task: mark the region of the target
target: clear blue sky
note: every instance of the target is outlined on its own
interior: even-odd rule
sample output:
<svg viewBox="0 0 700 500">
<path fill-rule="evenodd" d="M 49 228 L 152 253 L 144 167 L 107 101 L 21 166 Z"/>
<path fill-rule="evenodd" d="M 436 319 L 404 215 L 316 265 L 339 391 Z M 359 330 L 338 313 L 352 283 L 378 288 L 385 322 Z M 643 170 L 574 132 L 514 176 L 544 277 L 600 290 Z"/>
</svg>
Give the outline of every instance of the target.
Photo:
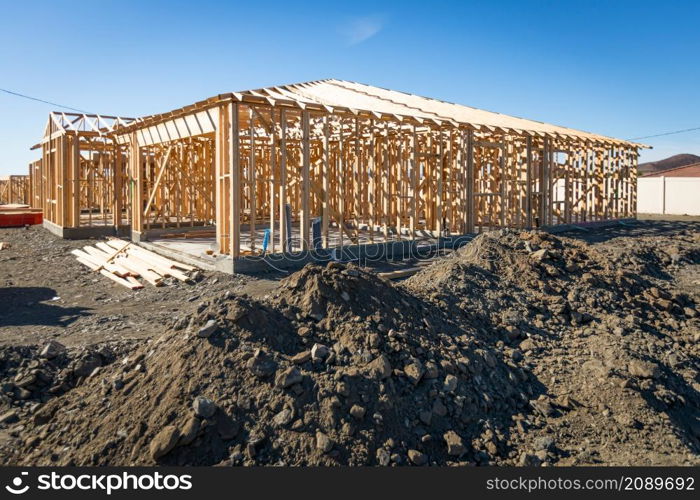
<svg viewBox="0 0 700 500">
<path fill-rule="evenodd" d="M 132 116 L 163 112 L 223 92 L 332 77 L 362 82 L 624 138 L 700 126 L 700 1 L 460 1 L 342 2 L 302 2 L 128 1 L 52 2 L 0 0 L 0 87 L 89 111 Z M 36 156 L 27 149 L 39 140 L 50 106 L 0 93 L 0 175 L 25 172 L 27 162 Z M 648 140 L 656 149 L 642 154 L 642 162 L 684 152 L 700 154 L 700 131 Z"/>
</svg>

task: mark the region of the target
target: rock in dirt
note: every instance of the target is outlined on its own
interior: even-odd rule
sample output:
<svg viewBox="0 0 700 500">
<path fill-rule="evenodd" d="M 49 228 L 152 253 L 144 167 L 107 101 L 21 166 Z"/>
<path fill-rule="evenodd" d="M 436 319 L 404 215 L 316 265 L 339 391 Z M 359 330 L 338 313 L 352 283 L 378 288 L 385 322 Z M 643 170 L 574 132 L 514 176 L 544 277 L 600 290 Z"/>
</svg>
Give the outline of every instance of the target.
<svg viewBox="0 0 700 500">
<path fill-rule="evenodd" d="M 325 360 L 330 354 L 330 350 L 326 345 L 316 343 L 312 346 L 311 353 L 311 359 L 317 362 Z"/>
<path fill-rule="evenodd" d="M 178 443 L 179 446 L 185 446 L 191 444 L 197 436 L 200 429 L 200 420 L 194 416 L 191 416 L 185 423 L 183 427 L 179 431 L 179 435 L 180 435 Z"/>
<path fill-rule="evenodd" d="M 318 431 L 316 434 L 316 448 L 322 452 L 327 454 L 331 450 L 333 446 L 333 442 L 328 436 L 328 435 L 322 432 Z"/>
<path fill-rule="evenodd" d="M 174 426 L 171 425 L 164 428 L 153 438 L 149 446 L 150 455 L 153 460 L 157 460 L 170 452 L 176 445 L 180 436 L 178 429 Z"/>
<path fill-rule="evenodd" d="M 193 403 L 193 409 L 197 417 L 204 418 L 209 418 L 213 416 L 217 409 L 216 404 L 211 400 L 207 398 L 202 396 L 198 396 Z"/>
<path fill-rule="evenodd" d="M 66 349 L 64 345 L 57 341 L 51 340 L 43 347 L 40 353 L 40 356 L 50 360 L 55 358 L 61 354 L 65 353 Z"/>
<path fill-rule="evenodd" d="M 291 367 L 279 372 L 275 380 L 275 384 L 276 386 L 284 389 L 301 382 L 303 379 L 301 372 L 295 367 Z"/>
<path fill-rule="evenodd" d="M 649 378 L 653 379 L 658 378 L 661 374 L 658 365 L 650 362 L 639 360 L 634 360 L 629 363 L 628 368 L 629 373 L 634 376 L 642 378 Z"/>
<path fill-rule="evenodd" d="M 307 362 L 311 360 L 312 356 L 311 351 L 303 351 L 295 355 L 290 358 L 290 361 L 295 364 L 302 364 Z"/>
<path fill-rule="evenodd" d="M 211 319 L 202 327 L 198 330 L 197 335 L 202 338 L 207 338 L 217 331 L 218 325 L 215 320 Z"/>
<path fill-rule="evenodd" d="M 443 390 L 447 392 L 454 392 L 457 388 L 458 382 L 458 378 L 455 376 L 450 374 L 445 377 L 445 378 L 443 386 Z"/>
<path fill-rule="evenodd" d="M 4 413 L 4 414 L 0 415 L 0 423 L 8 424 L 11 423 L 17 422 L 19 419 L 17 412 L 14 410 L 10 410 L 10 411 Z"/>
<path fill-rule="evenodd" d="M 94 371 L 94 370 L 102 366 L 102 357 L 96 352 L 88 350 L 76 362 L 73 370 L 76 376 L 81 377 L 89 377 Z"/>
<path fill-rule="evenodd" d="M 420 466 L 425 465 L 428 461 L 428 456 L 418 450 L 410 449 L 408 452 L 408 457 L 411 463 L 415 465 Z"/>
<path fill-rule="evenodd" d="M 366 409 L 359 405 L 356 404 L 351 407 L 349 412 L 351 416 L 352 416 L 357 420 L 361 420 L 365 417 Z"/>
<path fill-rule="evenodd" d="M 466 449 L 464 446 L 462 439 L 456 432 L 450 430 L 443 435 L 447 448 L 447 453 L 451 456 L 460 456 L 465 453 Z"/>
<path fill-rule="evenodd" d="M 262 378 L 266 378 L 272 376 L 276 371 L 276 363 L 261 351 L 257 351 L 248 361 L 246 365 L 251 372 L 257 377 Z"/>
<path fill-rule="evenodd" d="M 274 416 L 273 420 L 276 426 L 282 427 L 287 425 L 292 422 L 294 417 L 294 413 L 289 408 L 285 408 L 279 412 Z"/>
<path fill-rule="evenodd" d="M 404 372 L 410 381 L 415 385 L 419 383 L 425 372 L 424 367 L 420 360 L 414 358 L 408 363 L 404 367 Z"/>
<path fill-rule="evenodd" d="M 376 358 L 366 365 L 366 371 L 368 375 L 372 378 L 378 379 L 380 380 L 385 379 L 391 376 L 392 372 L 391 364 L 385 355 L 381 355 Z"/>
</svg>

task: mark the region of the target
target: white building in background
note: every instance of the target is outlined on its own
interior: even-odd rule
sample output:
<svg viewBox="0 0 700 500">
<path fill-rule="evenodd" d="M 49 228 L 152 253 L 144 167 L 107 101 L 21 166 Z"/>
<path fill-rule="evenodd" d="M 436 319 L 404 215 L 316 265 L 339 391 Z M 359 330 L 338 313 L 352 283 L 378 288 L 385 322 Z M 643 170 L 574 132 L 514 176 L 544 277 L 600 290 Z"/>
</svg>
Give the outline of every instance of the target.
<svg viewBox="0 0 700 500">
<path fill-rule="evenodd" d="M 642 214 L 693 215 L 700 215 L 700 162 L 659 172 L 648 174 L 638 179 L 637 195 L 638 199 L 637 212 Z"/>
</svg>

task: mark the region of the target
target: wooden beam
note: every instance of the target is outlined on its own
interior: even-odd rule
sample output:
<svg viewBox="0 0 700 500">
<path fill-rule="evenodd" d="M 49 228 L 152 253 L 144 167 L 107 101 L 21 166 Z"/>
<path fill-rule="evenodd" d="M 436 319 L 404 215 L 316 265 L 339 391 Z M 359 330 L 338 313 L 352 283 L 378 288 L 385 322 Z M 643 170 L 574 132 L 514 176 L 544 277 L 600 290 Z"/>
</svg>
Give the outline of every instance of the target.
<svg viewBox="0 0 700 500">
<path fill-rule="evenodd" d="M 291 235 L 287 234 L 286 214 L 287 192 L 287 123 L 286 110 L 280 109 L 280 164 L 279 187 L 279 200 L 280 236 L 280 247 L 283 253 L 292 250 L 287 246 L 288 239 Z"/>
<path fill-rule="evenodd" d="M 168 162 L 172 149 L 172 145 L 169 145 L 165 157 L 161 160 L 156 180 L 153 186 L 148 200 L 146 206 L 143 211 L 144 217 L 147 217 L 151 206 L 161 182 L 164 173 L 167 167 Z"/>
<path fill-rule="evenodd" d="M 475 232 L 475 210 L 476 212 L 474 193 L 474 139 L 473 132 L 470 128 L 467 133 L 466 156 L 466 194 L 467 216 L 467 225 L 466 232 L 471 233 Z"/>
<path fill-rule="evenodd" d="M 323 121 L 323 140 L 322 145 L 323 149 L 322 156 L 323 159 L 321 177 L 322 175 L 322 186 L 320 195 L 322 211 L 321 233 L 322 237 L 322 244 L 324 248 L 329 248 L 329 212 L 330 178 L 330 133 L 329 116 L 325 115 Z"/>
<path fill-rule="evenodd" d="M 310 209 L 309 205 L 310 185 L 310 119 L 308 110 L 302 111 L 302 153 L 301 176 L 301 191 L 300 222 L 301 226 L 300 231 L 302 248 L 306 250 L 311 250 L 310 227 Z"/>
<path fill-rule="evenodd" d="M 227 105 L 229 114 L 229 125 L 228 142 L 229 152 L 228 156 L 229 166 L 229 171 L 231 178 L 230 187 L 231 205 L 230 222 L 231 254 L 234 259 L 240 257 L 240 223 L 241 201 L 240 162 L 239 110 L 240 104 L 236 103 L 230 103 Z"/>
</svg>

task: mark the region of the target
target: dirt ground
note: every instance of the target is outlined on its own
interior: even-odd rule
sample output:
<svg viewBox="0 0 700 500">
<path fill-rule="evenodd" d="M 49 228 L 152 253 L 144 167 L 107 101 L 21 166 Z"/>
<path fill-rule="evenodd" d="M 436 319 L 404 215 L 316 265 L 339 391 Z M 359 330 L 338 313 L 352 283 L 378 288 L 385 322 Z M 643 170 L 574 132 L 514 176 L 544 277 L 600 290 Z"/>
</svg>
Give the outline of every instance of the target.
<svg viewBox="0 0 700 500">
<path fill-rule="evenodd" d="M 603 229 L 575 230 L 562 234 L 504 231 L 485 234 L 458 251 L 448 253 L 409 279 L 391 283 L 355 265 L 310 266 L 293 275 L 235 276 L 203 272 L 192 285 L 174 281 L 166 287 L 129 291 L 87 270 L 68 252 L 91 242 L 60 240 L 39 228 L 0 230 L 0 240 L 13 246 L 0 252 L 0 461 L 4 464 L 112 465 L 159 464 L 196 465 L 590 465 L 700 465 L 700 221 L 643 220 Z"/>
<path fill-rule="evenodd" d="M 69 241 L 58 238 L 40 227 L 0 229 L 0 240 L 12 245 L 0 253 L 0 345 L 42 344 L 51 339 L 57 340 L 68 346 L 77 346 L 116 340 L 148 338 L 162 332 L 163 325 L 174 318 L 189 316 L 200 301 L 226 290 L 239 294 L 264 295 L 275 283 L 267 277 L 254 279 L 243 275 L 229 275 L 221 273 L 203 272 L 193 285 L 173 280 L 165 286 L 156 288 L 149 285 L 142 289 L 131 291 L 97 275 L 76 261 L 70 250 L 94 244 L 94 240 Z"/>
</svg>

